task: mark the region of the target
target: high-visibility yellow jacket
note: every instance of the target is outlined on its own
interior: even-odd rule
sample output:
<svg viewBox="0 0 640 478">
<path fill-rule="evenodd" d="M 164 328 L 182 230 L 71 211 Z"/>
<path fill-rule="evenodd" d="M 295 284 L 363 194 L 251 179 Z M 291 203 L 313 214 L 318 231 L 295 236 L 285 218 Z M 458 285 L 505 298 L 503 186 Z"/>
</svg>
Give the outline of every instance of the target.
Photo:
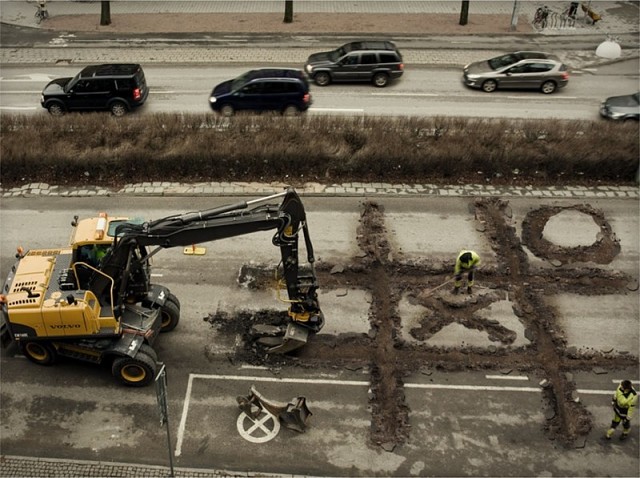
<svg viewBox="0 0 640 478">
<path fill-rule="evenodd" d="M 456 263 L 454 269 L 454 273 L 456 274 L 460 273 L 463 269 L 467 270 L 476 267 L 480 264 L 480 258 L 478 254 L 473 251 L 469 251 L 465 250 L 466 251 L 461 251 L 456 260 Z M 470 253 L 472 257 L 471 261 L 467 263 L 461 261 L 461 257 L 466 253 Z"/>
<path fill-rule="evenodd" d="M 615 391 L 612 399 L 612 403 L 617 414 L 630 420 L 638 404 L 638 396 L 636 391 L 632 388 L 627 392 L 623 391 L 621 384 Z"/>
</svg>

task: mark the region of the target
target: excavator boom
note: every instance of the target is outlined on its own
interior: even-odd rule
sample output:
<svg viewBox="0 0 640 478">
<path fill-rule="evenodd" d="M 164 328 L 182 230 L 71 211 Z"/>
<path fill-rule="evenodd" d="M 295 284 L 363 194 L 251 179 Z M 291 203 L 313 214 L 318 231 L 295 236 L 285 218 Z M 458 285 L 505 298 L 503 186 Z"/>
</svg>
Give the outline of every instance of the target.
<svg viewBox="0 0 640 478">
<path fill-rule="evenodd" d="M 306 221 L 306 214 L 299 195 L 292 188 L 280 193 L 249 201 L 243 201 L 206 210 L 175 215 L 139 224 L 124 222 L 116 228 L 114 244 L 101 263 L 101 270 L 114 280 L 116 289 L 121 299 L 119 303 L 124 304 L 132 289 L 139 290 L 143 289 L 141 282 L 149 283 L 149 278 L 142 273 L 145 269 L 143 264 L 147 259 L 145 249 L 150 246 L 159 249 L 181 247 L 229 238 L 261 231 L 275 230 L 271 243 L 280 248 L 284 282 L 288 293 L 289 315 L 294 326 L 289 327 L 283 334 L 291 344 L 297 344 L 295 348 L 305 343 L 309 332 L 316 333 L 323 327 L 324 319 L 317 300 L 317 283 L 314 268 L 315 257 Z M 299 266 L 299 245 L 301 231 L 307 254 L 308 271 L 302 273 Z M 270 351 L 283 353 L 292 349 L 279 344 L 271 347 Z M 106 282 L 102 276 L 96 276 L 96 281 Z"/>
</svg>

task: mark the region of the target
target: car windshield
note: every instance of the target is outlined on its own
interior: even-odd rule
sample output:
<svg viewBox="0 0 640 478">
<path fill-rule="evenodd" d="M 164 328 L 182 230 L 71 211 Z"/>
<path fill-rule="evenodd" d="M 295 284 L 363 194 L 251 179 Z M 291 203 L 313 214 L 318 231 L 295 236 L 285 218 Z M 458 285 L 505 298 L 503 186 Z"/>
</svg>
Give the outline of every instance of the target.
<svg viewBox="0 0 640 478">
<path fill-rule="evenodd" d="M 243 74 L 232 80 L 231 89 L 233 91 L 235 91 L 242 87 L 247 81 L 248 78 L 251 72 L 247 72 Z"/>
<path fill-rule="evenodd" d="M 516 63 L 520 59 L 513 54 L 508 54 L 488 60 L 489 65 L 492 70 L 496 70 L 510 65 Z"/>
<path fill-rule="evenodd" d="M 80 73 L 78 73 L 65 85 L 63 89 L 65 93 L 68 93 L 72 88 L 78 81 L 80 77 Z"/>
<path fill-rule="evenodd" d="M 341 58 L 349 52 L 347 51 L 344 47 L 344 46 L 330 52 L 329 53 L 329 59 L 333 62 L 335 62 Z"/>
</svg>

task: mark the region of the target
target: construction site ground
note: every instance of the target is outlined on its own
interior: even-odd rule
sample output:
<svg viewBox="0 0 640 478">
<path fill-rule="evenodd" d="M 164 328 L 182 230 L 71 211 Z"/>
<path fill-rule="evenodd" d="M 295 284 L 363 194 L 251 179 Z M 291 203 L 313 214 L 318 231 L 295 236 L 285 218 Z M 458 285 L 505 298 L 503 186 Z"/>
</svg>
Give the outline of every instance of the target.
<svg viewBox="0 0 640 478">
<path fill-rule="evenodd" d="M 487 197 L 445 198 L 305 198 L 316 257 L 321 302 L 328 323 L 305 347 L 288 356 L 267 355 L 246 337 L 254 324 L 282 321 L 286 306 L 274 300 L 274 269 L 279 257 L 268 232 L 208 244 L 204 256 L 185 256 L 182 250 L 166 250 L 156 260 L 155 276 L 181 299 L 183 319 L 176 332 L 162 336 L 157 350 L 168 371 L 171 453 L 182 474 L 214 469 L 237 473 L 264 473 L 327 476 L 583 476 L 598 475 L 635 476 L 638 466 L 638 423 L 627 442 L 606 442 L 601 438 L 611 419 L 610 396 L 621 378 L 638 381 L 638 201 L 603 198 L 590 201 Z M 152 389 L 123 389 L 112 381 L 108 368 L 67 361 L 52 368 L 37 367 L 13 354 L 2 356 L 2 447 L 9 460 L 35 449 L 43 457 L 166 466 L 167 445 Z M 10 266 L 11 249 L 23 233 L 25 213 L 66 241 L 68 208 L 83 216 L 99 209 L 151 218 L 233 202 L 227 198 L 174 198 L 136 198 L 135 204 L 122 198 L 6 199 L 0 215 L 8 233 L 2 242 L 2 273 Z M 253 438 L 240 433 L 236 397 L 247 395 L 252 384 L 269 399 L 284 401 L 303 395 L 312 414 L 305 434 L 283 428 L 274 438 L 256 425 Z M 450 294 L 454 255 L 462 248 L 475 249 L 483 259 L 473 296 Z M 55 237 L 32 238 L 30 247 L 47 247 Z"/>
</svg>

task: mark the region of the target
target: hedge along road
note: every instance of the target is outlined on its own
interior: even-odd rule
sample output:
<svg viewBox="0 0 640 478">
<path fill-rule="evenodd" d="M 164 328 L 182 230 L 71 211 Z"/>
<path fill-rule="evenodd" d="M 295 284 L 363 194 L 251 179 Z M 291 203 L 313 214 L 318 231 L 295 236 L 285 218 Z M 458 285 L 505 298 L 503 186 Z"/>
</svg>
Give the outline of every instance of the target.
<svg viewBox="0 0 640 478">
<path fill-rule="evenodd" d="M 597 120 L 599 105 L 603 99 L 637 90 L 637 59 L 584 71 L 573 71 L 567 87 L 551 95 L 544 95 L 535 91 L 498 91 L 490 94 L 466 88 L 461 82 L 461 69 L 437 67 L 424 68 L 408 67 L 403 77 L 386 88 L 379 89 L 367 84 L 333 85 L 322 88 L 312 85 L 311 89 L 313 101 L 310 114 L 384 115 L 435 116 L 463 116 L 525 118 L 555 118 L 589 120 Z M 230 65 L 226 64 L 213 67 L 157 66 L 144 65 L 151 96 L 139 113 L 168 112 L 209 112 L 208 97 L 215 85 L 253 68 L 266 65 Z M 46 114 L 39 104 L 41 90 L 52 79 L 76 74 L 81 66 L 6 66 L 0 79 L 0 111 L 27 114 Z"/>
<path fill-rule="evenodd" d="M 317 260 L 321 303 L 328 324 L 295 358 L 263 357 L 241 340 L 249 310 L 264 315 L 287 306 L 276 301 L 269 283 L 279 255 L 268 231 L 207 244 L 204 256 L 184 256 L 181 250 L 162 251 L 154 260 L 154 280 L 169 287 L 182 300 L 182 320 L 177 330 L 160 338 L 157 353 L 168 369 L 170 421 L 175 466 L 245 471 L 339 476 L 500 475 L 602 475 L 633 476 L 638 468 L 638 426 L 627 443 L 601 443 L 601 436 L 610 419 L 610 394 L 620 378 L 638 379 L 637 279 L 639 243 L 637 201 L 610 199 L 589 200 L 590 206 L 579 200 L 504 198 L 344 198 L 304 197 Z M 13 352 L 1 356 L 2 453 L 48 457 L 166 465 L 166 442 L 152 389 L 119 388 L 107 368 L 67 361 L 50 368 L 36 367 Z M 0 269 L 4 275 L 13 262 L 14 245 L 41 249 L 67 243 L 72 215 L 88 216 L 100 211 L 150 219 L 235 202 L 238 198 L 107 198 L 25 198 L 4 200 L 0 216 L 3 226 Z M 268 398 L 283 401 L 303 395 L 313 415 L 305 435 L 283 429 L 268 443 L 250 443 L 238 433 L 236 396 L 247 394 L 252 383 Z M 483 258 L 475 296 L 452 297 L 447 287 L 432 291 L 450 278 L 454 255 L 465 246 L 475 249 Z M 256 279 L 253 289 L 238 286 L 239 268 Z M 541 234 L 560 250 L 528 241 Z"/>
</svg>

